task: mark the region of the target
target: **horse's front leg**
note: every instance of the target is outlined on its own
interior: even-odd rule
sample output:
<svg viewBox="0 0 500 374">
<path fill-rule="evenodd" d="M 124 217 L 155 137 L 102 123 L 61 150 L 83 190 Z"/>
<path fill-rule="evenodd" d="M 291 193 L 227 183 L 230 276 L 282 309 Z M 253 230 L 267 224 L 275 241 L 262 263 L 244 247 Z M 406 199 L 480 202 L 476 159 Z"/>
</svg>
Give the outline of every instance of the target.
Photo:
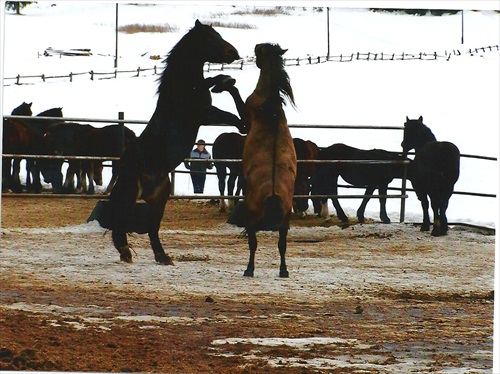
<svg viewBox="0 0 500 374">
<path fill-rule="evenodd" d="M 154 253 L 156 262 L 163 265 L 174 265 L 173 261 L 170 256 L 166 254 L 159 238 L 159 231 L 166 204 L 171 191 L 170 179 L 167 172 L 152 178 L 148 178 L 143 187 L 144 188 L 142 197 L 150 207 L 148 227 L 148 234 L 151 246 Z"/>
<path fill-rule="evenodd" d="M 387 198 L 385 197 L 381 197 L 379 198 L 380 202 L 380 217 L 383 223 L 389 224 L 391 221 L 387 214 L 386 208 L 386 204 Z M 383 185 L 385 186 L 379 186 L 379 194 L 382 195 L 387 195 L 388 185 Z"/>
<path fill-rule="evenodd" d="M 249 261 L 247 267 L 247 268 L 244 273 L 244 276 L 251 277 L 255 276 L 254 275 L 255 261 L 255 255 L 257 248 L 257 243 L 256 232 L 253 230 L 248 230 L 247 228 L 247 232 L 249 249 L 250 254 L 249 255 Z"/>
<path fill-rule="evenodd" d="M 421 227 L 421 231 L 429 231 L 430 229 L 430 225 L 429 206 L 429 202 L 426 194 L 422 196 L 419 196 L 419 200 L 420 199 L 423 212 L 423 221 Z"/>
<path fill-rule="evenodd" d="M 280 270 L 279 277 L 283 278 L 287 278 L 289 277 L 289 273 L 287 269 L 285 258 L 286 251 L 287 247 L 287 238 L 288 228 L 284 228 L 286 229 L 280 229 L 279 231 L 279 235 L 278 246 L 280 257 Z"/>
<path fill-rule="evenodd" d="M 336 196 L 331 198 L 334 208 L 335 206 L 337 216 L 342 222 L 347 223 L 349 220 L 347 216 L 343 210 Z M 333 179 L 334 184 L 333 182 L 332 194 L 334 195 L 338 195 L 338 179 L 339 175 L 335 175 Z"/>
</svg>

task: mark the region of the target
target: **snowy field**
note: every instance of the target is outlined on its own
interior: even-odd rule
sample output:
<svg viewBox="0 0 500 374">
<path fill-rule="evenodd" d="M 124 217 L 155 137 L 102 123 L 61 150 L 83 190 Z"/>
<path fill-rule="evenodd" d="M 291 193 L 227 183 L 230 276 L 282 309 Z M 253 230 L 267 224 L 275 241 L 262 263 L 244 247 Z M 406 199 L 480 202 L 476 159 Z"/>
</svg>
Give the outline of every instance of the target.
<svg viewBox="0 0 500 374">
<path fill-rule="evenodd" d="M 436 53 L 441 56 L 451 55 L 449 60 L 442 58 L 435 61 L 375 61 L 333 62 L 287 67 L 299 109 L 288 108 L 286 113 L 290 124 L 402 126 L 406 117 L 415 118 L 421 115 L 439 140 L 447 140 L 456 144 L 463 154 L 496 157 L 498 153 L 499 93 L 499 51 L 466 54 L 470 48 L 499 45 L 499 15 L 491 11 L 464 11 L 464 45 L 461 44 L 461 15 L 421 16 L 371 12 L 366 9 L 331 8 L 330 13 L 330 56 L 355 53 Z M 156 5 L 119 3 L 118 25 L 139 24 L 162 25 L 167 23 L 179 31 L 168 33 L 118 34 L 118 70 L 162 67 L 161 61 L 152 61 L 149 56 L 158 55 L 164 57 L 197 18 L 204 22 L 238 23 L 248 25 L 249 29 L 217 28 L 221 35 L 235 46 L 243 57 L 252 57 L 254 45 L 261 42 L 274 42 L 289 50 L 285 56 L 291 59 L 324 56 L 327 52 L 327 8 L 297 6 L 284 8 L 287 13 L 271 17 L 251 14 L 252 7 L 244 5 L 172 5 L 165 2 Z M 115 34 L 115 3 L 40 2 L 23 9 L 24 16 L 5 13 L 5 35 L 4 78 L 27 75 L 65 75 L 84 72 L 112 72 L 114 68 Z M 74 77 L 72 83 L 67 79 L 23 79 L 26 84 L 16 85 L 13 80 L 4 80 L 3 115 L 24 101 L 33 102 L 33 114 L 61 105 L 66 117 L 115 119 L 119 111 L 123 111 L 127 119 L 148 120 L 156 105 L 156 76 L 146 71 L 137 78 L 135 73 L 120 74 L 117 79 L 89 79 L 89 74 Z M 399 152 L 403 132 L 396 130 L 292 129 L 292 135 L 314 141 L 321 147 L 341 142 L 360 148 L 380 148 Z M 448 216 L 450 221 L 471 223 L 495 227 L 498 214 L 496 199 L 455 195 L 451 198 Z M 496 194 L 498 187 L 498 167 L 496 162 L 463 158 L 460 178 L 456 185 L 455 191 Z M 258 77 L 258 68 L 248 64 L 243 70 L 228 70 L 236 79 L 243 98 L 251 93 Z M 43 57 L 43 51 L 50 47 L 55 49 L 90 48 L 92 57 Z M 412 192 L 407 202 L 406 221 L 421 221 L 421 208 Z M 211 143 L 221 132 L 237 129 L 205 126 L 200 129 L 199 137 Z M 192 194 L 192 186 L 187 174 L 177 174 L 175 194 Z M 228 94 L 213 95 L 215 105 L 233 112 L 237 112 Z M 399 200 L 391 199 L 388 203 L 389 216 L 396 222 L 399 217 Z M 218 195 L 216 176 L 209 176 L 204 194 Z M 359 201 L 343 199 L 342 203 L 348 215 L 354 216 Z M 367 208 L 367 217 L 378 219 L 378 203 L 372 200 Z M 139 135 L 143 125 L 129 125 Z M 339 191 L 348 194 L 354 190 Z M 398 180 L 393 186 L 401 186 Z"/>
</svg>

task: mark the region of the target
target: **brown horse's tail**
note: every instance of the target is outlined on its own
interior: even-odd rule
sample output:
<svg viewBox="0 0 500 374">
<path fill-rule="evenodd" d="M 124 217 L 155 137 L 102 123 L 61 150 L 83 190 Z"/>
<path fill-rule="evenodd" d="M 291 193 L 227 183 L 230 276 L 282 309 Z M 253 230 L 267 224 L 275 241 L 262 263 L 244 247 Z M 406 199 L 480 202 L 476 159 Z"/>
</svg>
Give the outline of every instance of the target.
<svg viewBox="0 0 500 374">
<path fill-rule="evenodd" d="M 279 229 L 283 220 L 284 213 L 281 204 L 281 198 L 278 196 L 273 194 L 273 195 L 267 198 L 264 205 L 265 209 L 265 214 L 259 228 L 261 230 L 268 230 L 275 231 Z"/>
<path fill-rule="evenodd" d="M 256 231 L 276 231 L 280 229 L 284 221 L 284 213 L 281 204 L 281 198 L 276 195 L 271 195 L 264 201 L 264 213 L 261 219 L 257 221 L 252 221 L 250 217 L 247 214 L 246 208 L 243 201 L 238 202 L 233 209 L 226 223 L 228 223 Z"/>
</svg>

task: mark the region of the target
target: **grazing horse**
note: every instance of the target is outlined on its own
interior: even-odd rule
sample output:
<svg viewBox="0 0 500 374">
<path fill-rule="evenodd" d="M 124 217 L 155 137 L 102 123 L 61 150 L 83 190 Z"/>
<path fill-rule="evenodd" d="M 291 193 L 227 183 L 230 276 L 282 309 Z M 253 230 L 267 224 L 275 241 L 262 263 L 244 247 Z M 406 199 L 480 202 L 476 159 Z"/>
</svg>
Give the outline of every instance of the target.
<svg viewBox="0 0 500 374">
<path fill-rule="evenodd" d="M 421 116 L 417 119 L 406 119 L 404 126 L 404 136 L 402 144 L 403 152 L 405 156 L 410 150 L 415 149 L 415 156 L 410 166 L 409 173 L 409 178 L 423 209 L 423 222 L 421 226 L 421 231 L 428 231 L 430 227 L 429 206 L 428 196 L 430 199 L 434 217 L 432 236 L 446 235 L 448 230 L 446 211 L 450 198 L 453 194 L 454 186 L 459 177 L 460 161 L 460 151 L 453 143 L 442 141 L 437 141 L 430 128 L 423 124 L 423 117 Z"/>
<path fill-rule="evenodd" d="M 300 162 L 297 165 L 297 174 L 294 187 L 294 195 L 308 195 L 311 191 L 311 181 L 316 172 L 316 163 Z M 319 148 L 314 142 L 297 138 L 293 138 L 294 146 L 296 152 L 297 160 L 302 160 L 309 161 L 317 159 L 319 152 Z M 293 206 L 294 212 L 298 213 L 301 217 L 305 217 L 308 206 L 308 199 L 302 198 L 294 198 L 294 204 Z"/>
<path fill-rule="evenodd" d="M 240 160 L 242 157 L 244 144 L 246 137 L 238 133 L 231 132 L 233 133 L 222 133 L 214 141 L 212 149 L 212 154 L 214 159 L 233 159 Z M 214 162 L 215 167 L 218 180 L 218 184 L 220 195 L 223 196 L 226 188 L 226 183 L 227 171 L 229 168 L 229 177 L 227 181 L 227 196 L 234 196 L 234 189 L 237 179 L 238 181 L 236 195 L 240 195 L 242 188 L 242 180 L 238 177 L 242 174 L 241 163 L 237 162 Z M 221 198 L 219 204 L 219 212 L 226 212 L 226 203 L 224 198 Z M 229 200 L 229 205 L 232 206 L 238 201 Z"/>
<path fill-rule="evenodd" d="M 256 232 L 263 230 L 279 231 L 278 247 L 280 255 L 280 277 L 289 277 L 285 259 L 289 222 L 292 210 L 294 185 L 297 166 L 296 153 L 283 108 L 286 98 L 294 106 L 294 98 L 288 75 L 285 70 L 282 55 L 286 52 L 278 44 L 257 44 L 255 50 L 257 67 L 261 69 L 256 88 L 244 103 L 245 109 L 242 118 L 248 125 L 249 130 L 245 144 L 242 159 L 243 174 L 245 181 L 245 199 L 236 206 L 227 222 L 246 228 L 250 253 L 248 265 L 243 276 L 253 276 L 255 253 L 257 249 L 257 241 Z"/>
<path fill-rule="evenodd" d="M 228 124 L 240 127 L 242 121 L 235 115 L 212 106 L 210 89 L 227 76 L 204 78 L 203 69 L 205 62 L 220 63 L 230 63 L 240 58 L 237 50 L 210 26 L 203 24 L 197 20 L 194 27 L 188 31 L 172 49 L 165 60 L 166 66 L 159 80 L 157 106 L 148 124 L 133 146 L 127 149 L 121 157 L 118 178 L 111 192 L 107 216 L 111 225 L 113 243 L 120 255 L 120 260 L 131 263 L 132 257 L 127 240 L 127 229 L 134 215 L 134 208 L 138 199 L 144 200 L 147 205 L 147 230 L 156 262 L 167 265 L 174 265 L 171 257 L 165 253 L 158 234 L 165 207 L 171 191 L 169 173 L 183 161 L 195 142 L 200 125 L 205 124 Z"/>
<path fill-rule="evenodd" d="M 380 195 L 387 195 L 388 185 L 396 178 L 404 178 L 404 165 L 388 163 L 377 164 L 353 163 L 324 163 L 319 166 L 314 180 L 313 193 L 323 195 L 338 195 L 338 177 L 342 177 L 347 183 L 357 187 L 366 187 L 365 197 L 357 211 L 358 222 L 365 222 L 364 212 L 371 195 L 378 188 Z M 405 158 L 398 154 L 379 149 L 363 150 L 338 143 L 320 150 L 318 160 L 371 160 L 394 161 L 403 161 Z M 331 199 L 339 219 L 344 223 L 348 222 L 348 218 L 342 208 L 337 198 L 333 197 Z M 391 223 L 386 211 L 386 197 L 380 197 L 380 218 L 383 223 Z M 327 199 L 322 197 L 320 217 L 329 218 Z"/>
</svg>

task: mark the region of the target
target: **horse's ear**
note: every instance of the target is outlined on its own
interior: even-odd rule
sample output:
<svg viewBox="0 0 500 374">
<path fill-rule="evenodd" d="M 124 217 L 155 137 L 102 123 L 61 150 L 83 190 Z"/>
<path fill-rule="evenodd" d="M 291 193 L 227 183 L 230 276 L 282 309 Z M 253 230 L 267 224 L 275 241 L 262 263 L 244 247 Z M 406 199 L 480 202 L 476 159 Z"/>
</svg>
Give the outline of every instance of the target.
<svg viewBox="0 0 500 374">
<path fill-rule="evenodd" d="M 32 104 L 32 102 L 27 105 L 31 108 Z"/>
<path fill-rule="evenodd" d="M 198 27 L 202 25 L 200 21 L 197 19 L 195 22 L 195 27 Z"/>
<path fill-rule="evenodd" d="M 423 118 L 421 115 L 419 118 L 419 122 L 422 123 L 423 123 Z"/>
<path fill-rule="evenodd" d="M 409 119 L 407 115 L 406 117 L 406 123 L 410 122 L 409 121 Z"/>
<path fill-rule="evenodd" d="M 289 49 L 281 49 L 280 54 L 281 55 L 285 54 L 288 50 Z"/>
</svg>

